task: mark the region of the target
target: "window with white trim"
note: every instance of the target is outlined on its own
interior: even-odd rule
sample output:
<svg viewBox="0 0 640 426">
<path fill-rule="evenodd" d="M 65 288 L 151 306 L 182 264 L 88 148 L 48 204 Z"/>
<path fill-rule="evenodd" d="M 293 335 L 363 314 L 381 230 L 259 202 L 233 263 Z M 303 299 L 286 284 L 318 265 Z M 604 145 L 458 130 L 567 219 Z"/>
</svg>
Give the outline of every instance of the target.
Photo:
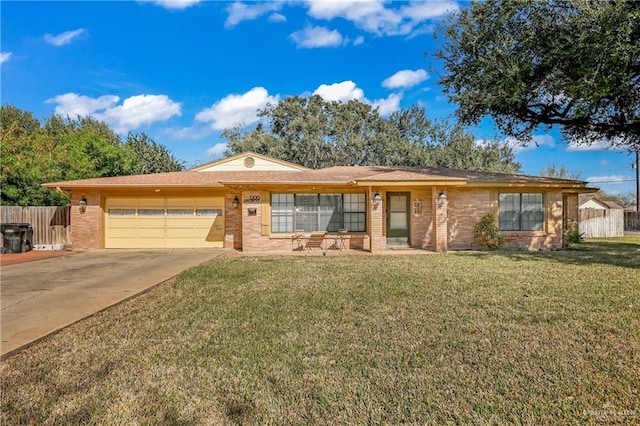
<svg viewBox="0 0 640 426">
<path fill-rule="evenodd" d="M 366 197 L 364 193 L 356 194 L 275 194 L 271 194 L 271 230 L 275 233 L 285 233 L 300 230 L 307 232 L 323 231 L 336 232 L 341 229 L 346 229 L 351 232 L 364 232 L 366 228 Z"/>
<path fill-rule="evenodd" d="M 544 228 L 544 216 L 543 193 L 503 193 L 499 195 L 499 226 L 501 231 L 542 231 Z"/>
</svg>

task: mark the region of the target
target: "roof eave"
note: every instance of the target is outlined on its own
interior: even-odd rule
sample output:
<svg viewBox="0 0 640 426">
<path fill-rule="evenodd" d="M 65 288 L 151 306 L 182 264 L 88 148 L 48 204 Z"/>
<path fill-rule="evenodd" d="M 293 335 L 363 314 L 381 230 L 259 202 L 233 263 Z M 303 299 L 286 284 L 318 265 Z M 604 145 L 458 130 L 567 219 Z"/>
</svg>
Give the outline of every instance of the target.
<svg viewBox="0 0 640 426">
<path fill-rule="evenodd" d="M 536 182 L 500 182 L 494 181 L 492 182 L 469 182 L 468 185 L 470 187 L 509 187 L 526 188 L 530 187 L 543 188 L 574 189 L 576 190 L 585 189 L 584 184 L 578 183 L 579 184 L 574 183 Z M 591 190 L 586 192 L 592 192 Z"/>
<path fill-rule="evenodd" d="M 212 184 L 74 184 L 70 185 L 62 183 L 54 184 L 45 183 L 40 186 L 54 190 L 60 189 L 64 190 L 83 189 L 100 189 L 123 188 L 145 188 L 143 189 L 152 188 L 221 188 L 224 186 L 218 183 Z"/>
<path fill-rule="evenodd" d="M 312 186 L 351 186 L 354 184 L 353 181 L 220 181 L 220 184 L 227 187 L 235 187 L 247 185 L 274 186 L 299 186 L 303 185 Z"/>
<path fill-rule="evenodd" d="M 467 184 L 466 180 L 461 179 L 459 180 L 392 180 L 388 181 L 382 180 L 364 180 L 354 181 L 356 186 L 404 186 L 402 187 L 411 186 L 458 186 Z"/>
</svg>

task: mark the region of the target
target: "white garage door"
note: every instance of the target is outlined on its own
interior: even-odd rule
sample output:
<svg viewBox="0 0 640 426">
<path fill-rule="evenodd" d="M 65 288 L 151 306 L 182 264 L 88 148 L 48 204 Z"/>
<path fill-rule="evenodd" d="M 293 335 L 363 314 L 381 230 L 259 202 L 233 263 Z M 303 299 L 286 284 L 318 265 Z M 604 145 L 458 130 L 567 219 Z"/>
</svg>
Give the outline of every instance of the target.
<svg viewBox="0 0 640 426">
<path fill-rule="evenodd" d="M 224 197 L 174 198 L 106 198 L 105 241 L 105 248 L 179 248 L 202 247 L 223 247 L 224 233 Z"/>
</svg>

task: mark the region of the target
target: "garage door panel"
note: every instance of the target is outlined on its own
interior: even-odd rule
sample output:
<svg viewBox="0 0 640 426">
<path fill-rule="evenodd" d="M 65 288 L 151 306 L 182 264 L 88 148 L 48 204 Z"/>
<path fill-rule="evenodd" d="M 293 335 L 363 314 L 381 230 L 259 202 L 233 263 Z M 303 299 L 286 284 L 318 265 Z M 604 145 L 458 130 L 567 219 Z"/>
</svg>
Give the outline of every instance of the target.
<svg viewBox="0 0 640 426">
<path fill-rule="evenodd" d="M 195 237 L 195 231 L 193 228 L 187 229 L 181 229 L 167 228 L 165 232 L 166 232 L 166 238 L 176 239 L 185 238 L 192 239 L 192 241 Z"/>
<path fill-rule="evenodd" d="M 159 229 L 157 228 L 137 228 L 135 231 L 135 236 L 138 238 L 150 238 L 163 239 L 166 237 L 164 228 Z"/>
<path fill-rule="evenodd" d="M 152 218 L 148 218 L 138 217 L 135 224 L 136 228 L 149 229 L 164 229 L 166 222 L 164 218 L 158 218 L 156 217 Z"/>
<path fill-rule="evenodd" d="M 137 238 L 135 248 L 170 248 L 166 244 L 164 238 Z"/>
<path fill-rule="evenodd" d="M 156 198 L 106 198 L 105 243 L 106 248 L 155 248 L 222 247 L 224 238 L 224 220 L 222 216 L 224 201 L 224 197 L 169 198 L 160 197 Z"/>
<path fill-rule="evenodd" d="M 179 219 L 173 218 L 167 218 L 166 223 L 166 229 L 193 229 L 195 225 L 194 218 L 183 218 Z"/>
<path fill-rule="evenodd" d="M 131 238 L 135 236 L 135 229 L 125 228 L 110 228 L 110 230 L 109 234 L 110 238 Z"/>
</svg>

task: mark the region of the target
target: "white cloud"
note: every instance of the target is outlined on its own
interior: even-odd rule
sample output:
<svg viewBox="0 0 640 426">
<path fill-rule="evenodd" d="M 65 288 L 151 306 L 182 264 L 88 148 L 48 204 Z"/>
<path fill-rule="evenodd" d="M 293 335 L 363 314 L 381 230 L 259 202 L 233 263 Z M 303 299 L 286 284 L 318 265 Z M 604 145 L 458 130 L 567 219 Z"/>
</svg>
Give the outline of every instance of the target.
<svg viewBox="0 0 640 426">
<path fill-rule="evenodd" d="M 402 70 L 397 72 L 393 75 L 382 82 L 383 87 L 392 89 L 399 88 L 409 88 L 421 83 L 429 78 L 429 76 L 426 71 L 422 69 L 416 70 Z"/>
<path fill-rule="evenodd" d="M 402 7 L 400 13 L 405 17 L 415 22 L 420 22 L 426 20 L 445 16 L 451 12 L 457 10 L 459 7 L 455 1 L 415 1 L 411 2 L 407 5 Z"/>
<path fill-rule="evenodd" d="M 275 23 L 286 22 L 287 20 L 287 18 L 283 15 L 279 13 L 273 13 L 269 16 L 268 20 Z"/>
<path fill-rule="evenodd" d="M 271 96 L 265 88 L 261 87 L 256 87 L 243 94 L 231 94 L 198 113 L 195 117 L 196 121 L 210 123 L 211 129 L 220 130 L 237 125 L 248 125 L 258 121 L 257 110 L 263 108 L 269 103 L 274 104 L 279 101 L 279 95 Z"/>
<path fill-rule="evenodd" d="M 363 44 L 365 39 L 364 38 L 363 36 L 359 36 L 354 40 L 353 45 L 356 46 Z"/>
<path fill-rule="evenodd" d="M 336 101 L 347 102 L 353 99 L 359 100 L 364 97 L 364 93 L 362 89 L 358 88 L 353 81 L 346 81 L 339 83 L 335 83 L 330 85 L 322 84 L 312 94 L 321 96 L 324 99 L 328 101 Z"/>
<path fill-rule="evenodd" d="M 12 55 L 12 52 L 1 52 L 0 55 L 0 63 L 3 63 L 9 60 Z"/>
<path fill-rule="evenodd" d="M 117 105 L 120 98 L 114 95 L 105 95 L 98 98 L 93 98 L 73 93 L 68 93 L 46 100 L 47 103 L 57 104 L 54 112 L 62 115 L 77 116 L 92 116 L 99 120 L 105 121 L 117 132 L 125 132 L 142 126 L 164 121 L 173 116 L 181 116 L 181 105 L 171 100 L 165 95 L 139 95 L 130 97 L 124 100 L 121 105 Z"/>
<path fill-rule="evenodd" d="M 258 3 L 249 5 L 239 2 L 235 2 L 227 6 L 226 10 L 228 14 L 225 24 L 225 28 L 231 28 L 243 21 L 256 19 L 265 14 L 279 11 L 282 7 L 282 3 L 273 1 L 274 2 Z"/>
<path fill-rule="evenodd" d="M 392 93 L 385 99 L 381 99 L 375 100 L 372 104 L 373 107 L 379 109 L 379 115 L 385 116 L 397 111 L 400 110 L 400 101 L 402 98 L 402 94 L 396 93 Z"/>
<path fill-rule="evenodd" d="M 621 175 L 610 175 L 606 176 L 593 176 L 586 178 L 586 181 L 590 183 L 623 183 L 627 181 L 631 180 L 631 178 Z"/>
<path fill-rule="evenodd" d="M 62 46 L 70 43 L 75 38 L 85 33 L 87 31 L 82 28 L 74 30 L 63 32 L 63 33 L 56 35 L 49 34 L 45 34 L 44 39 L 46 42 L 55 46 Z"/>
<path fill-rule="evenodd" d="M 556 145 L 554 137 L 545 133 L 544 135 L 532 135 L 532 141 L 525 144 L 521 141 L 512 137 L 506 138 L 504 142 L 510 146 L 516 153 L 537 148 L 542 146 L 553 147 Z"/>
<path fill-rule="evenodd" d="M 413 1 L 398 8 L 386 7 L 384 0 L 359 1 L 355 0 L 307 0 L 308 13 L 312 18 L 330 20 L 337 18 L 342 18 L 353 22 L 358 28 L 377 35 L 405 35 L 410 33 L 417 27 L 427 20 L 444 16 L 460 7 L 453 1 Z M 391 2 L 390 5 L 399 4 Z"/>
<path fill-rule="evenodd" d="M 137 95 L 125 99 L 122 105 L 107 109 L 97 115 L 109 123 L 112 123 L 117 131 L 124 131 L 141 127 L 141 126 L 164 121 L 175 115 L 181 116 L 181 104 L 173 101 L 165 95 Z"/>
<path fill-rule="evenodd" d="M 65 116 L 67 115 L 71 117 L 92 115 L 97 111 L 109 109 L 118 102 L 120 98 L 114 95 L 105 95 L 98 98 L 94 98 L 74 93 L 66 93 L 46 100 L 46 103 L 57 104 L 55 108 L 55 113 Z"/>
<path fill-rule="evenodd" d="M 331 47 L 343 45 L 343 36 L 336 30 L 330 30 L 325 27 L 315 27 L 309 26 L 304 29 L 291 34 L 290 37 L 296 44 L 300 48 L 308 48 Z"/>
<path fill-rule="evenodd" d="M 610 141 L 602 140 L 598 140 L 594 142 L 589 144 L 576 141 L 570 141 L 568 145 L 566 150 L 571 152 L 580 151 L 597 151 L 612 150 L 612 144 Z"/>
<path fill-rule="evenodd" d="M 143 2 L 150 2 L 167 9 L 174 10 L 179 10 L 188 8 L 200 2 L 202 0 L 137 0 Z"/>
<path fill-rule="evenodd" d="M 212 147 L 207 150 L 206 153 L 207 156 L 215 158 L 220 157 L 223 155 L 227 148 L 227 144 L 223 142 L 219 143 L 218 143 Z"/>
</svg>

